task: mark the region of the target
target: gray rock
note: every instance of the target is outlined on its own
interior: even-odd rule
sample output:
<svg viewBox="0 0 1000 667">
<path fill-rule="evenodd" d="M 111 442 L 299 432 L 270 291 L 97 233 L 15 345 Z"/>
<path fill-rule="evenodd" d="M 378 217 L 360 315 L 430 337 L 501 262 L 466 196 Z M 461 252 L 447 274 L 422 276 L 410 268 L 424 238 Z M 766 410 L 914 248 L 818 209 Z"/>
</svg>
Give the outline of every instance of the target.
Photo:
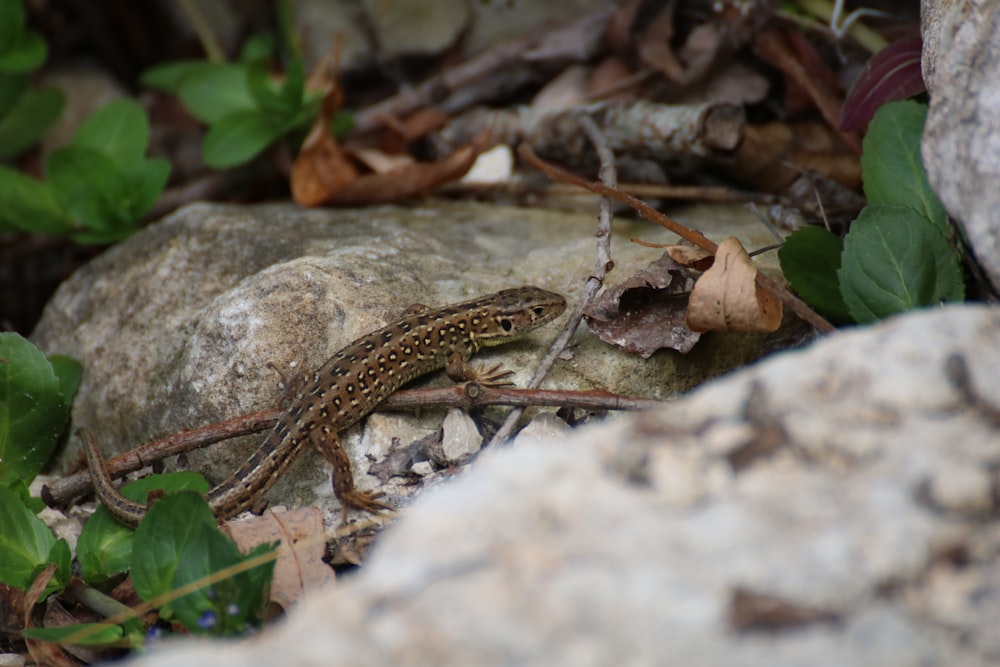
<svg viewBox="0 0 1000 667">
<path fill-rule="evenodd" d="M 355 665 L 703 665 L 780 666 L 991 665 L 1000 661 L 1000 566 L 996 495 L 983 505 L 983 479 L 994 479 L 1000 460 L 1000 436 L 989 408 L 970 406 L 944 372 L 947 357 L 958 352 L 969 361 L 973 391 L 995 401 L 1000 392 L 1000 311 L 983 307 L 954 306 L 902 316 L 880 325 L 832 335 L 804 352 L 781 355 L 711 384 L 656 412 L 633 415 L 553 441 L 486 452 L 463 478 L 429 492 L 383 536 L 362 573 L 305 601 L 285 622 L 244 643 L 167 648 L 132 663 L 149 667 L 176 665 L 350 664 Z M 929 497 L 952 498 L 948 488 L 968 488 L 973 502 L 929 502 Z"/>
<path fill-rule="evenodd" d="M 396 318 L 415 302 L 438 305 L 526 283 L 557 289 L 572 298 L 593 260 L 592 216 L 477 205 L 432 204 L 422 207 L 303 211 L 288 205 L 254 207 L 195 205 L 180 211 L 104 253 L 65 282 L 48 306 L 33 338 L 45 351 L 71 355 L 84 365 L 84 378 L 74 405 L 73 426 L 90 428 L 107 451 L 121 452 L 170 433 L 278 405 L 282 394 L 275 365 L 285 377 L 317 367 L 347 342 Z M 712 336 L 687 357 L 661 352 L 651 364 L 610 349 L 589 335 L 578 335 L 567 360 L 561 361 L 548 386 L 559 388 L 595 388 L 643 396 L 669 396 L 706 377 L 742 364 L 758 355 L 761 336 Z M 362 488 L 377 484 L 374 477 L 364 475 L 372 461 L 385 455 L 394 436 L 405 446 L 440 426 L 439 415 L 397 415 L 391 428 L 363 439 L 361 427 L 349 429 L 343 438 Z M 336 515 L 327 465 L 310 451 L 272 490 L 270 500 L 290 505 L 321 504 Z M 742 232 L 749 248 L 769 243 L 763 229 L 740 207 L 690 208 L 682 217 L 717 239 Z M 189 454 L 186 463 L 218 483 L 235 470 L 260 443 L 259 435 Z M 523 386 L 544 343 L 558 331 L 552 325 L 519 343 L 492 349 L 477 357 L 487 366 L 500 362 L 518 373 L 513 380 Z M 616 245 L 617 281 L 656 258 L 660 252 L 623 242 Z M 670 237 L 661 229 L 622 223 L 620 240 L 630 234 L 661 242 Z M 389 497 L 410 495 L 417 487 L 392 477 Z M 62 454 L 64 463 L 77 455 L 72 449 Z"/>
<path fill-rule="evenodd" d="M 1000 205 L 1000 42 L 995 38 L 1000 31 L 1000 4 L 986 0 L 960 0 L 953 2 L 923 0 L 922 5 L 922 31 L 924 39 L 923 71 L 931 97 L 922 146 L 922 154 L 931 186 L 951 216 L 961 222 L 978 261 L 983 267 L 995 291 L 1000 292 L 1000 225 L 996 213 Z"/>
</svg>

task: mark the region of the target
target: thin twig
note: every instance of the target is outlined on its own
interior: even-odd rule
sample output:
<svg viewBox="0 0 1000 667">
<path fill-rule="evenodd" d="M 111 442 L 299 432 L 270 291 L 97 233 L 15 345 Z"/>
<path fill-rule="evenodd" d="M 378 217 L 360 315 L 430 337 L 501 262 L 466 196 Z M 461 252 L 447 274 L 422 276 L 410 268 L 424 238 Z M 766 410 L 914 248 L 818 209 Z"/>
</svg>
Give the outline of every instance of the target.
<svg viewBox="0 0 1000 667">
<path fill-rule="evenodd" d="M 578 185 L 598 194 L 624 203 L 632 208 L 642 217 L 649 221 L 666 228 L 697 246 L 715 255 L 718 246 L 698 231 L 687 228 L 636 198 L 597 182 L 588 182 L 579 177 L 564 171 L 538 158 L 527 146 L 522 144 L 518 150 L 520 156 L 528 163 L 541 170 L 555 180 Z M 774 295 L 798 316 L 821 332 L 828 333 L 834 330 L 834 326 L 817 313 L 790 291 L 759 270 L 755 279 L 759 286 Z"/>
<path fill-rule="evenodd" d="M 551 346 L 549 351 L 542 360 L 528 385 L 529 389 L 537 387 L 566 347 L 582 321 L 584 312 L 604 283 L 607 274 L 613 267 L 610 248 L 613 214 L 610 200 L 603 197 L 600 208 L 598 225 L 595 236 L 597 240 L 595 265 L 585 285 L 583 295 L 572 312 L 565 326 Z M 596 123 L 588 115 L 580 118 L 580 125 L 594 146 L 600 161 L 599 178 L 611 187 L 616 187 L 617 175 L 613 153 Z M 509 414 L 491 440 L 490 446 L 508 440 L 524 409 L 515 409 Z M 522 149 L 530 150 L 523 143 L 518 152 L 523 154 Z"/>
<path fill-rule="evenodd" d="M 406 390 L 395 392 L 379 405 L 378 411 L 424 408 L 429 406 L 469 408 L 488 405 L 573 407 L 594 410 L 631 410 L 646 409 L 662 405 L 664 401 L 617 395 L 601 391 L 576 391 L 500 388 L 494 388 L 472 382 L 447 387 Z M 156 461 L 207 446 L 226 439 L 261 432 L 271 428 L 285 411 L 278 408 L 246 414 L 239 417 L 198 428 L 185 430 L 157 440 L 108 460 L 109 472 L 114 479 L 139 470 Z M 91 489 L 89 472 L 83 470 L 56 481 L 46 487 L 42 494 L 49 505 L 61 506 Z"/>
</svg>

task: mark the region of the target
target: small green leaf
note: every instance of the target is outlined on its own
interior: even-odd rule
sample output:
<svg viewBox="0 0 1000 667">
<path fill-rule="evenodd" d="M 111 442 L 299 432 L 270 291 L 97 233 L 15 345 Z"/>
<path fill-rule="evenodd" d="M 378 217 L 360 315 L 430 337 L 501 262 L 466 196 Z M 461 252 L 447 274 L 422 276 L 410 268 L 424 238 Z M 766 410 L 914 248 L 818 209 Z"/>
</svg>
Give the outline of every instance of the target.
<svg viewBox="0 0 1000 667">
<path fill-rule="evenodd" d="M 40 88 L 26 91 L 17 101 L 16 105 L 0 119 L 0 159 L 10 159 L 38 141 L 61 113 L 64 105 L 64 94 L 55 88 Z"/>
<path fill-rule="evenodd" d="M 113 101 L 88 117 L 77 131 L 72 142 L 72 146 L 93 148 L 112 158 L 119 169 L 124 169 L 133 163 L 143 159 L 149 141 L 149 123 L 145 111 L 135 102 L 127 98 Z"/>
<path fill-rule="evenodd" d="M 241 50 L 239 62 L 246 64 L 270 58 L 274 51 L 274 39 L 272 35 L 268 33 L 262 33 L 250 37 L 244 44 Z"/>
<path fill-rule="evenodd" d="M 48 527 L 26 507 L 17 495 L 8 488 L 0 486 L 0 552 L 3 556 L 0 560 L 0 582 L 21 590 L 26 590 L 30 586 L 38 572 L 49 563 L 48 557 L 54 552 L 57 541 Z M 62 586 L 69 580 L 61 580 L 58 570 L 46 591 L 50 591 Z M 62 557 L 60 553 L 54 553 L 58 559 Z"/>
<path fill-rule="evenodd" d="M 213 63 L 203 60 L 184 60 L 167 63 L 145 70 L 140 79 L 141 84 L 151 88 L 177 94 L 186 76 L 215 67 Z"/>
<path fill-rule="evenodd" d="M 169 179 L 171 167 L 170 163 L 161 158 L 149 158 L 131 164 L 124 170 L 123 177 L 126 183 L 126 190 L 129 194 L 123 205 L 127 217 L 135 222 L 142 219 L 151 209 L 159 197 Z"/>
<path fill-rule="evenodd" d="M 841 239 L 822 227 L 806 226 L 792 233 L 786 240 L 779 252 L 779 259 L 782 270 L 792 286 L 809 305 L 835 323 L 853 322 L 841 295 L 837 273 L 840 266 L 843 243 Z"/>
<path fill-rule="evenodd" d="M 930 187 L 920 153 L 921 139 L 927 112 L 927 106 L 913 101 L 897 101 L 885 104 L 876 111 L 863 142 L 863 153 L 861 159 L 864 188 L 869 204 L 905 205 L 915 209 L 934 224 L 947 239 L 952 233 L 943 207 Z"/>
<path fill-rule="evenodd" d="M 243 111 L 229 115 L 211 126 L 202 144 L 203 159 L 208 166 L 215 169 L 224 169 L 244 164 L 264 150 L 284 133 L 284 127 L 259 111 Z"/>
<path fill-rule="evenodd" d="M 55 151 L 46 163 L 48 181 L 60 203 L 70 215 L 90 230 L 105 232 L 126 228 L 131 221 L 124 216 L 120 204 L 127 194 L 122 174 L 113 159 L 99 149 L 83 146 L 68 146 Z"/>
<path fill-rule="evenodd" d="M 154 505 L 135 532 L 132 577 L 135 590 L 146 602 L 160 598 L 179 588 L 198 583 L 205 585 L 162 606 L 161 615 L 167 618 L 175 618 L 192 633 L 231 634 L 243 631 L 263 606 L 273 570 L 273 561 L 231 575 L 221 580 L 212 582 L 212 575 L 267 551 L 258 549 L 244 557 L 240 555 L 234 543 L 221 534 L 204 499 L 199 494 L 188 491 L 168 494 Z"/>
<path fill-rule="evenodd" d="M 72 231 L 74 226 L 69 215 L 60 204 L 49 186 L 10 168 L 0 165 L 0 201 L 3 205 L 0 209 L 0 228 L 6 227 L 38 234 L 59 235 Z"/>
<path fill-rule="evenodd" d="M 919 307 L 935 305 L 943 301 L 962 301 L 964 297 L 964 281 L 959 257 L 936 226 L 913 208 L 900 205 L 869 205 L 863 210 L 845 238 L 841 264 L 838 274 L 843 298 L 852 317 L 861 324 Z"/>
<path fill-rule="evenodd" d="M 68 543 L 65 539 L 60 538 L 55 541 L 50 550 L 46 558 L 46 563 L 38 566 L 35 576 L 49 564 L 54 563 L 57 565 L 56 571 L 45 590 L 49 592 L 63 588 L 70 582 L 71 576 L 71 566 L 72 556 L 70 547 Z"/>
<path fill-rule="evenodd" d="M 0 5 L 0 72 L 25 72 L 34 70 L 45 61 L 47 48 L 45 42 L 34 32 L 25 30 L 25 12 L 20 0 L 1 0 Z"/>
<path fill-rule="evenodd" d="M 84 526 L 77 543 L 77 556 L 84 579 L 93 584 L 101 584 L 110 577 L 128 570 L 131 566 L 135 531 L 115 520 L 104 506 L 99 506 Z M 137 502 L 146 503 L 149 492 L 156 490 L 167 492 L 191 490 L 201 493 L 207 493 L 209 486 L 202 476 L 189 470 L 175 473 L 148 476 L 123 486 L 121 492 L 125 497 Z"/>
<path fill-rule="evenodd" d="M 343 137 L 355 124 L 355 118 L 353 114 L 345 111 L 341 111 L 336 113 L 330 121 L 329 125 L 331 133 L 336 137 Z"/>
<path fill-rule="evenodd" d="M 191 71 L 182 80 L 178 94 L 184 105 L 193 116 L 202 122 L 213 124 L 235 113 L 255 110 L 255 104 L 247 88 L 245 67 L 239 65 L 224 63 L 211 65 Z"/>
<path fill-rule="evenodd" d="M 90 623 L 86 624 L 75 624 L 57 627 L 37 628 L 25 628 L 20 632 L 24 637 L 44 641 L 52 642 L 60 645 L 81 646 L 96 648 L 107 648 L 119 646 L 124 636 L 122 627 L 118 625 Z"/>
<path fill-rule="evenodd" d="M 259 61 L 246 65 L 246 85 L 253 99 L 257 110 L 276 119 L 282 119 L 291 113 L 294 113 L 295 109 L 289 107 L 282 93 L 282 89 L 272 78 L 265 62 Z"/>
<path fill-rule="evenodd" d="M 29 483 L 44 466 L 51 456 L 67 424 L 69 413 L 69 404 L 62 395 L 60 384 L 51 364 L 35 346 L 16 333 L 0 332 L 0 485 L 8 486 L 18 479 Z"/>
</svg>

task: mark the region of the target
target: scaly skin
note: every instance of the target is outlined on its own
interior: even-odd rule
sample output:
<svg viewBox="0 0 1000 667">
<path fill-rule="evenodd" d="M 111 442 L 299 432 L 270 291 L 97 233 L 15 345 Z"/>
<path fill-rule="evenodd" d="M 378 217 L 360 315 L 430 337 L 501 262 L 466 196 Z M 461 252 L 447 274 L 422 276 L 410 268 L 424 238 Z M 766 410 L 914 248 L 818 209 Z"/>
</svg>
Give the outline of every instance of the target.
<svg viewBox="0 0 1000 667">
<path fill-rule="evenodd" d="M 359 338 L 338 352 L 311 376 L 259 448 L 234 475 L 205 494 L 214 515 L 222 521 L 250 508 L 274 483 L 311 442 L 332 464 L 333 489 L 345 512 L 348 507 L 372 511 L 388 508 L 374 492 L 356 489 L 349 459 L 337 435 L 374 410 L 389 394 L 416 377 L 444 368 L 450 378 L 468 380 L 474 376 L 466 361 L 482 347 L 509 342 L 561 315 L 567 303 L 561 295 L 531 286 L 502 291 L 461 303 L 414 313 L 379 330 Z M 123 497 L 113 485 L 98 447 L 89 432 L 79 431 L 97 495 L 115 518 L 128 525 L 138 525 L 148 508 Z"/>
</svg>

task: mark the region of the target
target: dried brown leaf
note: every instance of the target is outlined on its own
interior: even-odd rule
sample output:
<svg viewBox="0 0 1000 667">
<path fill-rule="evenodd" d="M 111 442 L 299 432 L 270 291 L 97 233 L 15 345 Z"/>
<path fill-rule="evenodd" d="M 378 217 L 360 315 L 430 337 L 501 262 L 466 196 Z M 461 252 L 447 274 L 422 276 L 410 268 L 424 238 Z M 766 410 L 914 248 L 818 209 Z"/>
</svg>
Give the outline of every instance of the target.
<svg viewBox="0 0 1000 667">
<path fill-rule="evenodd" d="M 670 348 L 682 353 L 690 351 L 701 336 L 689 329 L 685 322 L 686 298 L 691 282 L 685 269 L 665 254 L 647 267 L 616 287 L 608 289 L 585 310 L 588 328 L 606 342 L 646 358 L 661 348 Z"/>
<path fill-rule="evenodd" d="M 711 330 L 748 332 L 755 331 L 774 332 L 780 324 L 782 313 L 781 302 L 774 296 L 757 285 L 756 278 L 758 270 L 738 239 L 731 237 L 719 244 L 714 265 L 698 279 L 691 293 L 687 314 L 687 324 L 693 331 L 702 332 Z"/>
<path fill-rule="evenodd" d="M 381 174 L 372 174 L 360 176 L 335 193 L 328 199 L 329 203 L 357 205 L 392 202 L 403 198 L 424 195 L 440 185 L 458 179 L 467 172 L 474 162 L 480 151 L 478 146 L 470 145 L 461 148 L 441 160 L 429 163 L 417 163 Z"/>
<path fill-rule="evenodd" d="M 659 71 L 670 81 L 676 84 L 681 85 L 687 82 L 685 69 L 672 50 L 670 45 L 674 32 L 674 15 L 676 0 L 669 0 L 660 12 L 638 36 L 637 55 L 643 64 Z"/>
<path fill-rule="evenodd" d="M 345 151 L 375 174 L 383 174 L 415 164 L 416 160 L 411 155 L 404 153 L 388 153 L 378 149 L 366 147 L 345 147 Z"/>
<path fill-rule="evenodd" d="M 286 609 L 312 591 L 335 580 L 334 572 L 322 559 L 325 553 L 326 544 L 322 510 L 313 507 L 277 512 L 269 510 L 260 516 L 245 520 L 227 522 L 225 528 L 241 551 L 245 553 L 258 545 L 280 541 L 270 594 L 270 599 Z"/>
<path fill-rule="evenodd" d="M 666 245 L 664 250 L 673 260 L 682 266 L 700 271 L 705 271 L 711 266 L 714 261 L 714 256 L 704 249 L 689 245 Z"/>
<path fill-rule="evenodd" d="M 36 664 L 57 667 L 77 667 L 83 663 L 77 661 L 56 643 L 28 638 L 24 638 L 29 653 Z M 32 617 L 32 612 L 40 596 L 55 573 L 57 566 L 53 562 L 40 572 L 24 596 L 23 620 L 25 628 L 33 628 L 37 627 Z"/>
</svg>

